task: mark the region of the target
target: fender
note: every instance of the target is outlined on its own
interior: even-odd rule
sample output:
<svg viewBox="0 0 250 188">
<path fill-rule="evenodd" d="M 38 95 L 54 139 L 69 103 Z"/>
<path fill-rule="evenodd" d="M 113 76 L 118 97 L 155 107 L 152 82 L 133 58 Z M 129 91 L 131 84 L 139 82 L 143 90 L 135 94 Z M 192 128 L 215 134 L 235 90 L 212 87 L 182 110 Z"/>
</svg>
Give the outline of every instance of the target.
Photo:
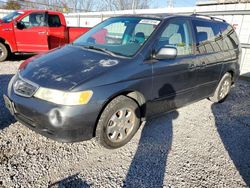
<svg viewBox="0 0 250 188">
<path fill-rule="evenodd" d="M 9 47 L 9 48 L 12 53 L 17 51 L 17 48 L 15 44 L 13 45 L 9 40 L 2 37 L 0 37 L 0 42 L 4 44 L 8 47 Z"/>
</svg>

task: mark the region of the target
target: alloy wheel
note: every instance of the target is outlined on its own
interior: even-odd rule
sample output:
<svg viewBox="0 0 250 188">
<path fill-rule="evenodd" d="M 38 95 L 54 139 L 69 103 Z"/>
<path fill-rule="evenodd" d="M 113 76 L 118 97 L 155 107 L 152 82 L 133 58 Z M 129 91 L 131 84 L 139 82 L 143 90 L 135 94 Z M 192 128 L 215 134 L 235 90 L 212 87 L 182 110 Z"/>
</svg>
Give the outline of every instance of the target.
<svg viewBox="0 0 250 188">
<path fill-rule="evenodd" d="M 129 108 L 124 108 L 120 109 L 113 114 L 108 122 L 107 128 L 106 129 L 106 133 L 109 140 L 113 142 L 120 142 L 124 140 L 129 136 L 133 129 L 135 121 L 135 113 Z"/>
</svg>

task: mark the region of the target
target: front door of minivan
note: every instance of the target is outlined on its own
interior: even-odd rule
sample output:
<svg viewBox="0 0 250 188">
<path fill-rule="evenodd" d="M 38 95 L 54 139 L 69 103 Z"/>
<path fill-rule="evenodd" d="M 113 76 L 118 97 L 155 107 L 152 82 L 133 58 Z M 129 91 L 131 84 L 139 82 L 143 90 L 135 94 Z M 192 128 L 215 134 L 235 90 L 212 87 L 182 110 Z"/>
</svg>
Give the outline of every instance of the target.
<svg viewBox="0 0 250 188">
<path fill-rule="evenodd" d="M 220 32 L 220 22 L 215 21 L 197 20 L 193 20 L 194 32 L 196 39 L 197 58 L 196 70 L 197 78 L 196 83 L 198 87 L 196 89 L 193 96 L 197 99 L 201 99 L 210 96 L 214 91 L 218 83 L 220 76 L 221 72 L 222 64 L 224 60 L 223 43 L 223 38 Z"/>
<path fill-rule="evenodd" d="M 177 57 L 173 59 L 166 59 L 156 60 L 153 64 L 153 93 L 152 91 L 153 100 L 149 110 L 150 110 L 149 115 L 163 112 L 178 108 L 190 102 L 192 98 L 193 90 L 195 86 L 196 75 L 192 66 L 196 61 L 194 53 L 192 34 L 190 25 L 189 20 L 177 19 L 171 19 L 167 24 L 165 29 L 162 33 L 157 44 L 155 49 L 156 53 L 164 46 L 176 47 L 177 51 Z"/>
</svg>

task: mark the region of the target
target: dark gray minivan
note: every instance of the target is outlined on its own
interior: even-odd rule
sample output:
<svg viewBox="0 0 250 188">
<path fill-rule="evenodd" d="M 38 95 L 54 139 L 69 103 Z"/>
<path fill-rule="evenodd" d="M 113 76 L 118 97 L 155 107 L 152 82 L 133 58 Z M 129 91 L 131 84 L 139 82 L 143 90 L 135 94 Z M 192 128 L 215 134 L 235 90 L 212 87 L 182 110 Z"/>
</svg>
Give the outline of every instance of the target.
<svg viewBox="0 0 250 188">
<path fill-rule="evenodd" d="M 233 27 L 221 19 L 194 14 L 190 16 L 170 15 L 136 15 L 122 16 L 110 18 L 99 24 L 70 44 L 51 51 L 45 54 L 36 56 L 22 63 L 17 73 L 10 81 L 7 94 L 3 96 L 6 106 L 18 121 L 41 134 L 62 142 L 72 142 L 85 140 L 95 137 L 104 146 L 108 148 L 118 148 L 127 143 L 137 131 L 142 122 L 158 114 L 170 111 L 199 100 L 207 98 L 214 102 L 222 102 L 227 96 L 232 85 L 239 76 L 240 46 L 237 36 Z"/>
</svg>

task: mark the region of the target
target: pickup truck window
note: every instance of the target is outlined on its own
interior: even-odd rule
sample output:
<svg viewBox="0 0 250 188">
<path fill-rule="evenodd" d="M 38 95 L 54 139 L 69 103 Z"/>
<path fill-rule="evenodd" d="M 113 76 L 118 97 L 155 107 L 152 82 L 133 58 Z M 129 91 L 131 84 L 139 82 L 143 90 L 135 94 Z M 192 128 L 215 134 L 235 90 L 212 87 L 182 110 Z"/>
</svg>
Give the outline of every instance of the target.
<svg viewBox="0 0 250 188">
<path fill-rule="evenodd" d="M 90 31 L 83 35 L 74 42 L 73 41 L 73 45 L 78 45 L 87 47 L 91 47 L 91 49 L 101 48 L 111 52 L 114 54 L 129 57 L 133 56 L 142 46 L 146 42 L 153 32 L 157 27 L 161 21 L 160 19 L 145 18 L 137 17 L 117 17 L 115 18 L 111 18 L 106 20 L 100 24 L 90 30 Z"/>
<path fill-rule="evenodd" d="M 60 19 L 58 15 L 53 15 L 49 14 L 48 17 L 48 23 L 49 27 L 60 27 L 61 25 Z"/>
<path fill-rule="evenodd" d="M 18 16 L 22 14 L 22 12 L 18 12 L 16 11 L 11 13 L 10 13 L 2 18 L 2 19 L 5 23 L 9 23 L 10 22 L 14 19 L 18 17 Z"/>
<path fill-rule="evenodd" d="M 45 18 L 45 14 L 43 13 L 32 13 L 28 15 L 21 20 L 22 25 L 24 25 L 24 29 L 27 28 L 25 29 L 33 27 L 46 26 Z"/>
</svg>

